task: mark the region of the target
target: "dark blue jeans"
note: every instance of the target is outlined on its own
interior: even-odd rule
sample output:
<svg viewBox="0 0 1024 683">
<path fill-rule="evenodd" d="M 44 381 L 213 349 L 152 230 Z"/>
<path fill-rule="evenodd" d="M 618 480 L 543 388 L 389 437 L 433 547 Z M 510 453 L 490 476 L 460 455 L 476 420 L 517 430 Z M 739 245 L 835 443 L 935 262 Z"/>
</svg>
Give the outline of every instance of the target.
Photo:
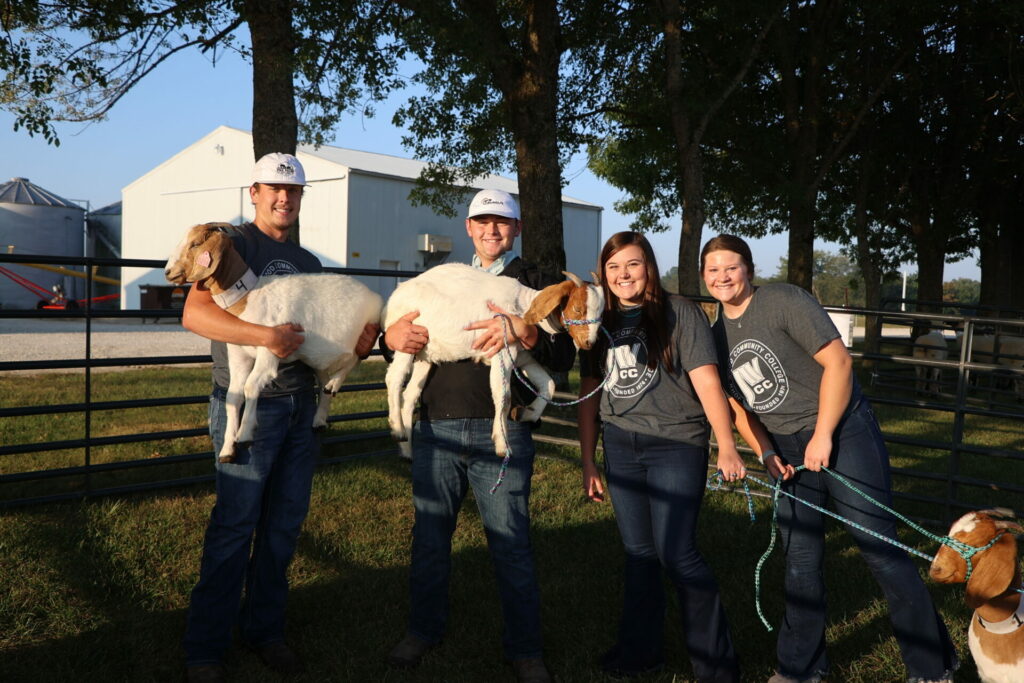
<svg viewBox="0 0 1024 683">
<path fill-rule="evenodd" d="M 707 476 L 708 449 L 626 431 L 606 422 L 603 435 L 606 476 L 625 552 L 624 602 L 618 637 L 624 663 L 642 666 L 663 661 L 663 635 L 666 601 L 662 581 L 662 567 L 666 570 L 677 592 L 683 632 L 697 681 L 739 681 L 737 661 L 717 583 L 696 545 L 696 527 Z"/>
<path fill-rule="evenodd" d="M 242 639 L 255 647 L 284 640 L 285 609 L 288 586 L 286 572 L 295 549 L 299 532 L 308 510 L 314 468 L 320 447 L 311 427 L 316 405 L 312 391 L 259 400 L 255 442 L 238 452 L 234 463 L 216 463 L 216 500 L 206 532 L 199 580 L 191 595 L 184 645 L 188 665 L 219 662 L 231 643 L 231 629 L 237 622 Z M 223 443 L 225 416 L 223 392 L 215 390 L 208 409 L 215 454 Z M 240 608 L 244 584 L 245 602 Z"/>
<path fill-rule="evenodd" d="M 825 545 L 825 515 L 785 496 L 779 496 L 778 518 L 786 554 L 785 615 L 779 632 L 777 651 L 780 673 L 798 678 L 827 673 L 829 667 L 825 649 L 826 602 L 822 568 Z M 917 569 L 905 551 L 850 526 L 846 525 L 886 598 L 895 635 L 909 678 L 938 679 L 958 664 L 953 645 Z M 868 495 L 891 508 L 889 457 L 880 431 L 867 400 L 863 400 L 840 423 L 835 432 L 830 467 Z M 897 538 L 894 519 L 828 474 L 802 471 L 782 488 L 790 493 L 824 508 L 830 499 L 834 512 L 888 538 Z M 814 430 L 806 430 L 790 435 L 773 435 L 783 457 L 796 467 L 803 464 L 804 452 Z"/>
<path fill-rule="evenodd" d="M 509 421 L 507 433 L 512 456 L 502 485 L 492 494 L 490 490 L 498 479 L 502 458 L 495 454 L 491 435 L 492 419 L 421 420 L 414 428 L 412 474 L 415 515 L 410 572 L 411 602 L 409 632 L 431 643 L 441 641 L 448 616 L 448 598 L 451 569 L 451 542 L 461 504 L 472 486 L 496 576 L 504 620 L 503 645 L 507 657 L 512 660 L 540 656 L 542 651 L 539 593 L 529 532 L 529 500 L 532 470 L 535 453 L 529 425 Z"/>
</svg>

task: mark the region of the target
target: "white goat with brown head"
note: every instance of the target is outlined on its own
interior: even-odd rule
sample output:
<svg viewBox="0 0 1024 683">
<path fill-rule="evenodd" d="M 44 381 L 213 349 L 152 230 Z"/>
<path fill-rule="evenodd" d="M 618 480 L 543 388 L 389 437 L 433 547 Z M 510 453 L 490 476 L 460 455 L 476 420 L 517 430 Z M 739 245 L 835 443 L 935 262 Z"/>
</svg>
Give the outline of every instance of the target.
<svg viewBox="0 0 1024 683">
<path fill-rule="evenodd" d="M 433 268 L 399 285 L 389 299 L 381 316 L 385 330 L 410 311 L 420 311 L 416 323 L 429 329 L 429 342 L 416 355 L 397 351 L 386 375 L 390 427 L 406 458 L 411 457 L 411 430 L 413 413 L 432 364 L 473 358 L 490 365 L 490 387 L 495 409 L 492 437 L 497 453 L 503 455 L 506 449 L 504 422 L 509 413 L 510 403 L 507 392 L 512 370 L 503 351 L 493 360 L 471 347 L 480 331 L 464 329 L 468 324 L 491 317 L 488 301 L 551 334 L 567 329 L 577 348 L 589 349 L 596 340 L 605 298 L 600 287 L 567 273 L 570 279 L 539 291 L 523 285 L 513 278 L 495 275 L 464 264 L 445 264 Z M 518 417 L 521 422 L 538 420 L 554 392 L 554 381 L 528 351 L 511 344 L 509 348 L 514 363 L 537 389 L 538 396 Z"/>
<path fill-rule="evenodd" d="M 305 338 L 298 350 L 286 359 L 280 359 L 265 347 L 227 345 L 230 380 L 226 402 L 227 426 L 219 460 L 227 463 L 234 459 L 236 443 L 250 443 L 253 439 L 256 427 L 256 405 L 261 390 L 276 377 L 280 362 L 301 361 L 313 369 L 324 392 L 333 395 L 339 390 L 346 376 L 360 362 L 354 348 L 366 324 L 378 322 L 382 305 L 381 297 L 353 278 L 337 274 L 298 274 L 256 278 L 235 250 L 228 234 L 229 224 L 209 223 L 193 226 L 166 265 L 165 277 L 176 284 L 202 281 L 225 309 L 243 320 L 268 326 L 295 323 L 303 327 Z M 326 426 L 330 402 L 327 397 L 322 397 L 313 424 L 314 429 Z M 226 296 L 230 292 L 239 292 L 234 296 Z"/>
<path fill-rule="evenodd" d="M 1023 531 L 1017 523 L 992 518 L 1008 516 L 1004 510 L 986 510 L 966 514 L 952 525 L 948 535 L 955 540 L 979 550 L 970 558 L 971 569 L 969 578 L 967 561 L 956 549 L 943 545 L 934 558 L 929 572 L 932 579 L 940 583 L 965 583 L 965 603 L 974 610 L 968 632 L 968 642 L 982 683 L 1019 683 L 1024 681 L 1024 603 L 1021 592 L 1021 576 L 1017 555 L 1017 546 L 1013 533 Z"/>
</svg>

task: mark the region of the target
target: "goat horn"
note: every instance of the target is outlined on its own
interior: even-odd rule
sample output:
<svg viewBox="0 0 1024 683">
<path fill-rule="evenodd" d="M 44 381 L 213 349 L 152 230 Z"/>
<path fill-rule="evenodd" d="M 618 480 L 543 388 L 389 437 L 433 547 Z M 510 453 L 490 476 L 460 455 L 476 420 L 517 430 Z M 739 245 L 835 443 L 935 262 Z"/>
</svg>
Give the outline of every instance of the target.
<svg viewBox="0 0 1024 683">
<path fill-rule="evenodd" d="M 1002 520 L 993 520 L 994 524 L 997 529 L 1003 529 L 1017 533 L 1024 533 L 1024 528 L 1019 524 L 1015 522 Z"/>
<path fill-rule="evenodd" d="M 600 284 L 601 280 L 597 273 L 593 271 L 589 271 L 592 278 L 592 281 L 596 284 Z"/>
<path fill-rule="evenodd" d="M 579 287 L 583 287 L 584 285 L 583 281 L 579 277 L 572 273 L 568 271 L 561 271 L 568 279 L 572 281 L 575 286 Z"/>
</svg>

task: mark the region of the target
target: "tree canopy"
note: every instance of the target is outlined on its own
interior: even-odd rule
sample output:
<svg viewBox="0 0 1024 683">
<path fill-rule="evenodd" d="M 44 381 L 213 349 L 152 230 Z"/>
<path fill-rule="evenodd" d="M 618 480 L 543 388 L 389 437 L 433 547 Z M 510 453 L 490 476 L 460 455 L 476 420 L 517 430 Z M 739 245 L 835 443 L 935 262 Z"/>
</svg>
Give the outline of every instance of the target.
<svg viewBox="0 0 1024 683">
<path fill-rule="evenodd" d="M 1024 5 L 996 0 L 860 3 L 825 0 L 763 2 L 543 0 L 78 0 L 5 2 L 0 10 L 0 106 L 16 113 L 16 128 L 58 144 L 54 121 L 100 119 L 128 91 L 177 51 L 197 48 L 212 57 L 232 49 L 252 60 L 254 156 L 270 150 L 292 151 L 298 139 L 327 142 L 343 112 L 405 86 L 396 69 L 406 56 L 423 66 L 413 77 L 415 89 L 395 118 L 413 155 L 430 163 L 414 198 L 442 211 L 482 174 L 515 170 L 525 219 L 524 255 L 551 271 L 564 266 L 560 201 L 563 165 L 584 144 L 594 172 L 628 193 L 617 208 L 635 216 L 634 228 L 655 231 L 682 217 L 677 287 L 692 294 L 698 286 L 696 260 L 705 220 L 717 229 L 748 236 L 789 233 L 787 279 L 810 289 L 820 274 L 813 246 L 817 238 L 839 242 L 859 270 L 865 304 L 876 307 L 886 280 L 907 258 L 918 262 L 921 300 L 941 300 L 944 263 L 980 249 L 982 303 L 1024 307 L 1024 273 L 1011 266 L 1024 256 L 1024 89 L 1019 70 L 1024 46 Z"/>
</svg>

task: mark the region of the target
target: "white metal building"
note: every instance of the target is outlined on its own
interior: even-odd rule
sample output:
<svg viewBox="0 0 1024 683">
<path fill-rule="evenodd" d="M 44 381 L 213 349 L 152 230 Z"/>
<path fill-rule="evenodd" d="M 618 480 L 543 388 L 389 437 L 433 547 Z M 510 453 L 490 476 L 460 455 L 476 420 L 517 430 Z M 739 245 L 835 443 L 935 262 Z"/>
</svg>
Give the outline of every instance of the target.
<svg viewBox="0 0 1024 683">
<path fill-rule="evenodd" d="M 302 145 L 296 154 L 305 169 L 307 184 L 301 211 L 301 244 L 318 256 L 325 266 L 375 269 L 422 270 L 443 260 L 469 262 L 473 248 L 465 233 L 464 216 L 472 195 L 469 191 L 456 219 L 437 215 L 429 207 L 413 206 L 407 197 L 425 163 L 396 157 L 327 146 L 316 149 Z M 240 223 L 254 217 L 247 190 L 253 161 L 251 133 L 223 125 L 122 189 L 122 254 L 123 258 L 165 259 L 191 225 L 209 221 Z M 594 268 L 601 244 L 601 206 L 563 196 L 563 223 L 567 268 L 583 276 Z M 122 273 L 122 307 L 139 308 L 141 286 L 165 285 L 161 271 L 126 267 Z M 488 176 L 475 188 L 501 189 L 517 195 L 517 182 L 500 176 Z M 395 278 L 362 278 L 386 297 L 396 284 Z"/>
</svg>

